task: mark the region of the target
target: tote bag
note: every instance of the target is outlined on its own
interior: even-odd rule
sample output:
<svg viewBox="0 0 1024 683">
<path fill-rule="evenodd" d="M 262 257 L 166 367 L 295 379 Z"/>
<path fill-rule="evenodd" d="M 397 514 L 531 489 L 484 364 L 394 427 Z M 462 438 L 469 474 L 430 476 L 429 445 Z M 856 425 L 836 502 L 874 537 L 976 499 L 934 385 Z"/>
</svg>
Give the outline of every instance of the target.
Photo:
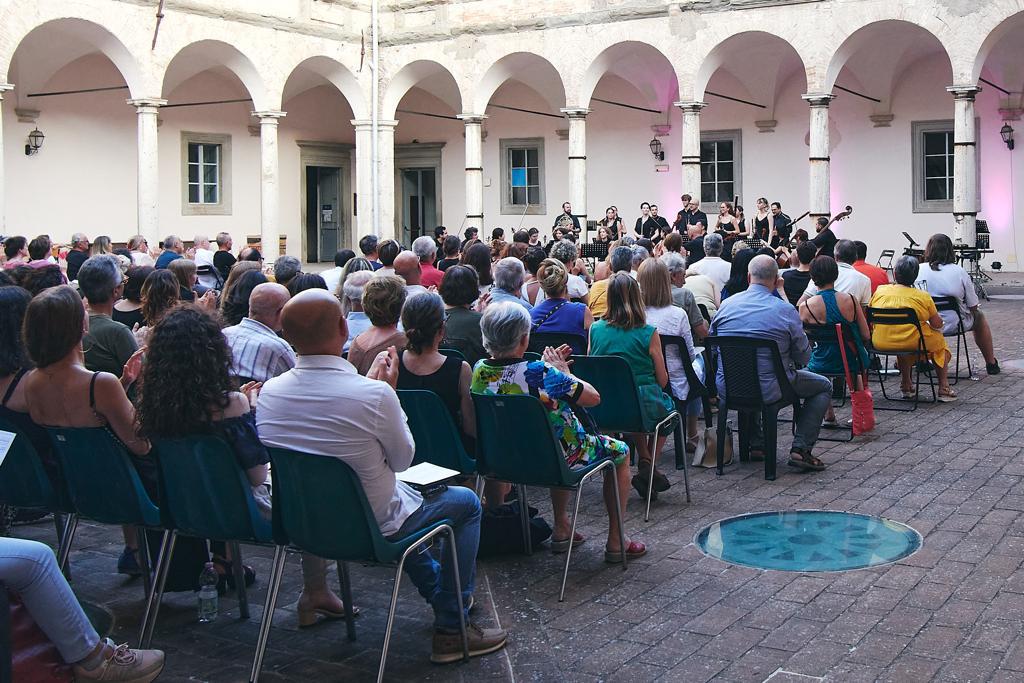
<svg viewBox="0 0 1024 683">
<path fill-rule="evenodd" d="M 846 352 L 846 345 L 843 335 L 841 324 L 836 324 L 836 330 L 847 382 L 850 388 L 853 418 L 852 430 L 854 435 L 864 434 L 873 430 L 876 424 L 873 403 L 873 396 L 868 387 L 868 379 L 866 370 L 863 374 L 863 389 L 857 390 L 854 384 Z"/>
</svg>

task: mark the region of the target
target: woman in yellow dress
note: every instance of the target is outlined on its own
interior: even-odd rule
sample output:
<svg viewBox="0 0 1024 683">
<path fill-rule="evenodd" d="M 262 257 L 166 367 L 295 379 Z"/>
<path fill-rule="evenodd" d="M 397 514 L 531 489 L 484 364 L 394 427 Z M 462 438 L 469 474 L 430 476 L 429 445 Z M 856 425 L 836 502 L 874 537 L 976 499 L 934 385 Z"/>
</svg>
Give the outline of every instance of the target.
<svg viewBox="0 0 1024 683">
<path fill-rule="evenodd" d="M 897 262 L 894 269 L 894 284 L 880 286 L 870 300 L 870 307 L 884 309 L 909 308 L 915 312 L 923 333 L 925 346 L 928 358 L 936 367 L 939 384 L 938 401 L 949 402 L 956 400 L 956 393 L 949 385 L 947 364 L 951 355 L 942 333 L 943 323 L 932 298 L 926 291 L 916 289 L 913 285 L 917 277 L 919 264 L 913 256 L 903 256 Z M 920 347 L 916 328 L 910 325 L 875 325 L 872 331 L 872 343 L 877 349 L 911 351 Z M 915 360 L 914 356 L 898 356 L 897 361 L 901 376 L 901 390 L 904 398 L 915 398 L 911 374 Z"/>
</svg>

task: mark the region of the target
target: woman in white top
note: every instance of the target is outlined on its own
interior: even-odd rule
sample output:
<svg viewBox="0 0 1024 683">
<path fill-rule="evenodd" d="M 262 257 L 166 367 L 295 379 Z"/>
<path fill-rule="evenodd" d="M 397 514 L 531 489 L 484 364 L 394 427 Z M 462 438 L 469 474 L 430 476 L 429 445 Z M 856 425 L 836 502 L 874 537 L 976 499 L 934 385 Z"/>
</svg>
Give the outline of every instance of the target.
<svg viewBox="0 0 1024 683">
<path fill-rule="evenodd" d="M 698 377 L 703 377 L 703 359 L 695 352 L 690 323 L 685 310 L 672 304 L 670 273 L 666 265 L 660 259 L 646 259 L 639 268 L 637 277 L 646 311 L 647 324 L 654 326 L 659 335 L 680 337 L 684 339 L 688 353 Z M 666 349 L 665 360 L 672 394 L 678 399 L 685 399 L 689 391 L 689 385 L 683 365 L 684 361 L 677 347 Z M 687 450 L 691 452 L 695 449 L 698 430 L 698 419 L 701 404 L 700 399 L 688 402 L 686 412 Z"/>
<path fill-rule="evenodd" d="M 962 320 L 965 331 L 972 331 L 977 345 L 985 358 L 987 373 L 991 375 L 999 374 L 1000 369 L 994 353 L 992 333 L 986 318 L 979 307 L 980 302 L 969 274 L 956 262 L 956 254 L 951 240 L 946 234 L 935 234 L 929 240 L 926 246 L 924 258 L 928 265 L 921 264 L 915 286 L 926 291 L 933 297 L 953 296 L 958 300 L 960 311 L 959 319 L 954 311 L 940 311 L 943 322 L 943 335 L 956 335 L 959 321 Z"/>
<path fill-rule="evenodd" d="M 135 235 L 129 240 L 128 245 L 131 255 L 133 265 L 138 266 L 149 266 L 151 267 L 155 265 L 155 261 L 149 252 L 147 239 L 141 235 Z"/>
</svg>

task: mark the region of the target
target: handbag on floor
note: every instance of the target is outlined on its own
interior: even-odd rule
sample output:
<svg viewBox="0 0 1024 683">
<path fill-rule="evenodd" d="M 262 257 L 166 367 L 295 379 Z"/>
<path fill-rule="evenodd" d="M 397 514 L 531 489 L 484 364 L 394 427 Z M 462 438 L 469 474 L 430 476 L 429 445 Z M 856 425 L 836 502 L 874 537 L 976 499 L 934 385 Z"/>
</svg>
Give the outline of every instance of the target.
<svg viewBox="0 0 1024 683">
<path fill-rule="evenodd" d="M 718 440 L 717 429 L 713 427 L 705 427 L 698 436 L 698 440 L 692 462 L 692 466 L 706 468 L 713 468 L 717 466 L 717 446 Z M 731 465 L 733 458 L 733 442 L 731 425 L 726 427 L 726 439 L 723 460 L 723 465 Z"/>
<path fill-rule="evenodd" d="M 857 390 L 852 376 L 846 352 L 846 346 L 842 331 L 842 325 L 837 323 L 836 328 L 847 383 L 850 388 L 853 419 L 852 424 L 852 431 L 855 436 L 872 431 L 876 425 L 872 393 L 868 387 L 868 379 L 866 371 L 862 374 L 862 389 Z"/>
</svg>

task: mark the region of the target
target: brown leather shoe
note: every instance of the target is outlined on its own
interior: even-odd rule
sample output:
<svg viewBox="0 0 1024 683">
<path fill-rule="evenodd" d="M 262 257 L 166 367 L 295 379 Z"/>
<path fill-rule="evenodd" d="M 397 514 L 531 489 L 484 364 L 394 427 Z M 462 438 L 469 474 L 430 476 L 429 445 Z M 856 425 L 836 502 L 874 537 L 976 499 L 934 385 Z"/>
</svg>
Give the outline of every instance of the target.
<svg viewBox="0 0 1024 683">
<path fill-rule="evenodd" d="M 468 648 L 470 657 L 480 656 L 492 653 L 505 647 L 507 640 L 507 631 L 498 628 L 486 629 L 480 627 L 475 624 L 469 623 L 467 627 Z M 454 663 L 461 660 L 463 656 L 462 641 L 459 630 L 435 629 L 432 647 L 431 662 L 438 664 Z"/>
</svg>

